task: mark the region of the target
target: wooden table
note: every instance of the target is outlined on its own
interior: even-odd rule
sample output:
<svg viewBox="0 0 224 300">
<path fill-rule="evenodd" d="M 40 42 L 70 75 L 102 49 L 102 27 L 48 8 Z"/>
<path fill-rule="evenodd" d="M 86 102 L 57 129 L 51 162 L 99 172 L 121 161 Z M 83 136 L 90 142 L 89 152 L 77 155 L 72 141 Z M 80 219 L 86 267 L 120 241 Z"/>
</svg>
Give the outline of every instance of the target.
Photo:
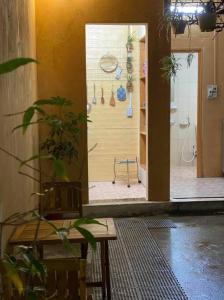
<svg viewBox="0 0 224 300">
<path fill-rule="evenodd" d="M 94 286 L 102 287 L 102 293 L 103 299 L 111 299 L 110 275 L 109 256 L 108 241 L 117 239 L 116 231 L 113 219 L 109 218 L 102 219 L 96 219 L 100 222 L 108 226 L 107 227 L 95 224 L 81 225 L 90 231 L 94 236 L 97 242 L 99 242 L 101 247 L 101 258 L 102 278 L 102 282 L 92 283 L 89 285 Z M 32 221 L 25 224 L 18 226 L 9 241 L 9 246 L 21 245 L 30 245 L 34 239 L 35 233 L 37 226 L 37 221 Z M 37 237 L 39 246 L 59 243 L 60 239 L 57 234 L 54 233 L 52 227 L 47 223 L 41 220 Z M 82 235 L 76 230 L 71 230 L 67 237 L 70 242 L 77 243 L 84 243 L 86 242 Z M 55 226 L 59 228 L 64 227 L 68 227 L 75 220 L 54 220 L 56 221 L 51 221 Z"/>
</svg>

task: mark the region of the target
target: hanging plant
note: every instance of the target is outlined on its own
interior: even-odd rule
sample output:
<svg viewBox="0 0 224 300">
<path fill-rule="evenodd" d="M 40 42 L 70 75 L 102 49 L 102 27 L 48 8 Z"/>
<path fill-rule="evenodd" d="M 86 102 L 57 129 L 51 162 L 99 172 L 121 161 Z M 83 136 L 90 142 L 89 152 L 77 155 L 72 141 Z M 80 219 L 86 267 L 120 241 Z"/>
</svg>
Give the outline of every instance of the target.
<svg viewBox="0 0 224 300">
<path fill-rule="evenodd" d="M 133 65 L 132 61 L 133 63 L 133 58 L 131 57 L 127 57 L 127 61 L 126 65 L 127 71 L 129 74 L 133 73 Z"/>
<path fill-rule="evenodd" d="M 172 79 L 175 80 L 177 73 L 180 69 L 182 65 L 181 65 L 179 61 L 181 59 L 176 58 L 174 54 L 173 53 L 169 56 L 165 56 L 167 57 L 162 58 L 161 63 L 162 65 L 161 70 L 163 70 L 163 72 L 162 77 L 168 80 Z"/>
<path fill-rule="evenodd" d="M 183 34 L 185 33 L 185 29 L 187 25 L 187 21 L 183 19 L 183 16 L 178 16 L 180 17 L 174 18 L 171 20 L 171 27 L 174 35 Z"/>
<path fill-rule="evenodd" d="M 214 1 L 211 0 L 207 2 L 206 3 L 201 0 L 201 4 L 203 8 L 203 13 L 199 15 L 198 19 L 200 30 L 203 32 L 210 32 L 215 30 L 216 26 L 217 15 L 216 12 L 216 7 Z"/>
<path fill-rule="evenodd" d="M 132 75 L 128 75 L 127 78 L 127 83 L 126 88 L 129 93 L 132 93 L 134 88 L 133 83 L 134 80 Z"/>
<path fill-rule="evenodd" d="M 187 57 L 187 66 L 190 67 L 192 63 L 194 56 L 193 52 L 192 52 L 188 54 Z"/>
<path fill-rule="evenodd" d="M 127 48 L 127 52 L 129 52 L 129 53 L 133 51 L 134 49 L 133 43 L 135 40 L 135 38 L 133 34 L 129 34 L 128 37 L 126 47 Z"/>
</svg>

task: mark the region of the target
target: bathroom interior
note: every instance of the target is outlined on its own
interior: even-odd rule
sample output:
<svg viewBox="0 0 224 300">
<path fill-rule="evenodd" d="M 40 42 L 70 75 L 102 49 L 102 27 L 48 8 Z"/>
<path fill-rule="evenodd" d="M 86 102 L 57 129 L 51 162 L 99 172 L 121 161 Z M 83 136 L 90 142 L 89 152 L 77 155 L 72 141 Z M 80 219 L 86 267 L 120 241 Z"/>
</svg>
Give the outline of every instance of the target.
<svg viewBox="0 0 224 300">
<path fill-rule="evenodd" d="M 141 201 L 145 201 L 147 192 L 147 137 L 147 73 L 146 66 L 147 56 L 146 52 L 147 44 L 146 25 L 138 24 L 126 24 L 112 25 L 88 24 L 86 27 L 86 64 L 87 96 L 87 111 L 91 122 L 88 123 L 88 151 L 89 201 L 98 203 L 108 201 L 130 200 Z"/>
<path fill-rule="evenodd" d="M 191 180 L 197 177 L 197 130 L 198 108 L 198 92 L 199 56 L 198 52 L 188 52 L 180 51 L 182 52 L 175 51 L 173 54 L 177 62 L 180 66 L 176 77 L 171 79 L 171 95 L 170 118 L 170 142 L 171 140 L 170 149 L 171 179 L 171 197 L 176 198 L 185 197 L 188 190 L 184 191 L 182 181 Z"/>
</svg>

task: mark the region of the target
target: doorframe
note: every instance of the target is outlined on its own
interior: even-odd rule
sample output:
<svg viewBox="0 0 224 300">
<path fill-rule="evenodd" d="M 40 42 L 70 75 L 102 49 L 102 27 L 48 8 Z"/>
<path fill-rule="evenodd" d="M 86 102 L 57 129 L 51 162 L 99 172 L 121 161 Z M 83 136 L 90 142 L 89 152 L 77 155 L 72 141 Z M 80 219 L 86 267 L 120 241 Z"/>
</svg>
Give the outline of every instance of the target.
<svg viewBox="0 0 224 300">
<path fill-rule="evenodd" d="M 197 106 L 197 134 L 196 138 L 197 144 L 197 158 L 196 171 L 196 175 L 198 178 L 203 177 L 203 154 L 202 133 L 202 84 L 202 49 L 198 48 L 190 48 L 192 49 L 187 48 L 181 49 L 177 48 L 173 48 L 170 53 L 183 53 L 196 52 L 198 55 L 198 85 Z"/>
</svg>

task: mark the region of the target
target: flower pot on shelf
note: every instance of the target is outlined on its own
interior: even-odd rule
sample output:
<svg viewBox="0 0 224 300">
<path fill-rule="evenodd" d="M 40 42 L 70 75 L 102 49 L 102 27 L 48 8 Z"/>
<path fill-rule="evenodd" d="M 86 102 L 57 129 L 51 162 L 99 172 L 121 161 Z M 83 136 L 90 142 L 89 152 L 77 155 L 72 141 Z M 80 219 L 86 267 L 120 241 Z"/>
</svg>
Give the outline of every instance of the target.
<svg viewBox="0 0 224 300">
<path fill-rule="evenodd" d="M 172 28 L 173 34 L 177 35 L 180 34 L 184 34 L 187 23 L 185 20 L 174 20 L 171 22 L 171 26 Z"/>
<path fill-rule="evenodd" d="M 207 12 L 202 14 L 198 17 L 199 25 L 201 32 L 210 32 L 215 30 L 216 24 L 217 16 L 215 12 Z"/>
</svg>

